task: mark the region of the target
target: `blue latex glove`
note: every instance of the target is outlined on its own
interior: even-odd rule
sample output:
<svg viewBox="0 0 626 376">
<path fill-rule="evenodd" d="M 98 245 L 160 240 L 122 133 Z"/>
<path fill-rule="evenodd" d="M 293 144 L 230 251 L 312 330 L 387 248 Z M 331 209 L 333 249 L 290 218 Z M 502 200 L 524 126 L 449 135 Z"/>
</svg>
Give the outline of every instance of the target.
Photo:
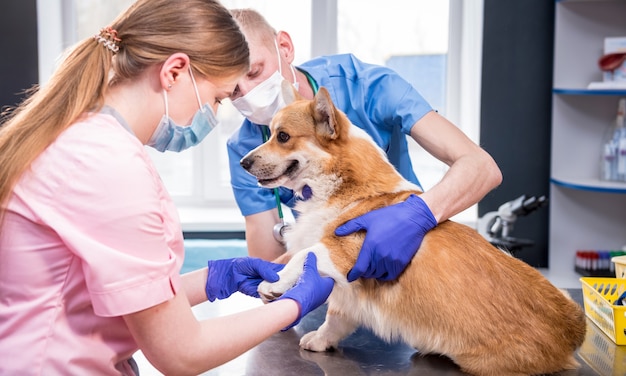
<svg viewBox="0 0 626 376">
<path fill-rule="evenodd" d="M 437 225 L 437 221 L 424 201 L 418 195 L 412 195 L 404 202 L 377 209 L 353 219 L 338 227 L 334 233 L 338 236 L 344 236 L 362 230 L 367 232 L 360 252 L 354 266 L 347 275 L 347 280 L 351 282 L 359 278 L 375 278 L 381 281 L 395 280 L 404 270 L 419 248 L 426 233 Z"/>
<path fill-rule="evenodd" d="M 278 272 L 284 268 L 284 265 L 272 263 L 258 258 L 241 257 L 239 258 L 212 260 L 208 260 L 208 276 L 205 290 L 209 301 L 226 298 L 238 291 L 253 297 L 260 298 L 257 289 L 258 285 L 264 280 L 271 282 L 275 282 L 279 280 Z"/>
<path fill-rule="evenodd" d="M 303 317 L 310 312 L 324 303 L 332 291 L 334 284 L 334 280 L 329 277 L 321 277 L 317 268 L 315 253 L 309 252 L 305 261 L 303 271 L 295 285 L 284 293 L 278 300 L 285 299 L 291 299 L 296 301 L 300 307 L 299 318 L 293 323 L 282 330 L 285 331 L 298 324 Z"/>
</svg>

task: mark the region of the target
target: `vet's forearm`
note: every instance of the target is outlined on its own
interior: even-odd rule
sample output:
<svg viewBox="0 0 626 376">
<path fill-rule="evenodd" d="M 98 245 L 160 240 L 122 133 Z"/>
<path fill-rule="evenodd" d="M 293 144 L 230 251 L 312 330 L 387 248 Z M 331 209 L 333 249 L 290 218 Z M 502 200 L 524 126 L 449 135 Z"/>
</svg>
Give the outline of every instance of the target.
<svg viewBox="0 0 626 376">
<path fill-rule="evenodd" d="M 191 306 L 194 306 L 208 300 L 206 294 L 205 288 L 207 279 L 208 272 L 208 268 L 207 267 L 186 273 L 181 276 L 183 288 Z"/>
<path fill-rule="evenodd" d="M 253 309 L 229 315 L 202 321 L 202 333 L 199 337 L 204 339 L 204 349 L 196 349 L 198 357 L 202 358 L 202 354 L 214 354 L 214 360 L 216 366 L 231 360 L 254 347 L 291 324 L 299 317 L 299 306 L 294 300 L 285 299 L 266 304 Z"/>
<path fill-rule="evenodd" d="M 459 213 L 480 201 L 485 195 L 501 183 L 501 173 L 495 162 L 487 153 L 476 153 L 462 157 L 453 163 L 440 182 L 420 196 L 426 203 L 437 220 L 441 222 Z"/>
</svg>

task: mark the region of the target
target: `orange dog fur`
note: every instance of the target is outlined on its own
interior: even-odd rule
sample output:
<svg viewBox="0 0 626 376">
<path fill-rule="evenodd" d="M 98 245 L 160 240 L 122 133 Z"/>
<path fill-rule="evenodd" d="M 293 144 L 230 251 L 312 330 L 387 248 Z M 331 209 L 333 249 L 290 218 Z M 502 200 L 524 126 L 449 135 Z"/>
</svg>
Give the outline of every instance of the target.
<svg viewBox="0 0 626 376">
<path fill-rule="evenodd" d="M 348 220 L 372 210 L 403 201 L 411 194 L 421 194 L 419 188 L 403 179 L 387 160 L 385 155 L 363 131 L 351 124 L 345 114 L 335 108 L 326 90 L 322 87 L 312 101 L 300 99 L 291 89 L 282 88 L 289 105 L 277 113 L 271 123 L 271 138 L 242 159 L 241 164 L 265 187 L 286 186 L 302 196 L 302 188 L 307 184 L 313 192 L 312 197 L 297 204 L 298 220 L 286 234 L 288 262 L 277 283 L 262 282 L 258 291 L 265 300 L 275 299 L 296 283 L 308 251 L 317 253 L 319 272 L 334 278 L 335 286 L 329 298 L 326 320 L 317 331 L 309 332 L 301 338 L 300 347 L 313 351 L 325 351 L 334 347 L 360 325 L 367 327 L 384 340 L 401 340 L 421 352 L 448 355 L 463 371 L 476 375 L 492 376 L 546 374 L 579 367 L 573 355 L 583 342 L 585 334 L 585 317 L 582 309 L 532 267 L 494 247 L 472 228 L 449 220 L 442 222 L 426 235 L 420 248 L 407 268 L 396 281 L 382 282 L 371 279 L 360 279 L 350 284 L 345 277 L 355 262 L 364 238 L 364 231 L 345 237 L 334 236 L 334 230 Z"/>
</svg>

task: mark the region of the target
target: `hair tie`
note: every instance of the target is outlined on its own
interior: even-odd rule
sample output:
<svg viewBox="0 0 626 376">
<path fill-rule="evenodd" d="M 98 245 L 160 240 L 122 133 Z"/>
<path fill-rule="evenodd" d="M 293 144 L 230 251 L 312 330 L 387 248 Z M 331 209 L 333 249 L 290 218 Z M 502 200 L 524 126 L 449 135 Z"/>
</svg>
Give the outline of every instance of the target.
<svg viewBox="0 0 626 376">
<path fill-rule="evenodd" d="M 119 44 L 121 40 L 117 35 L 117 31 L 109 26 L 101 29 L 100 32 L 93 37 L 97 42 L 103 44 L 107 48 L 114 53 L 114 54 L 118 52 L 119 48 Z"/>
</svg>

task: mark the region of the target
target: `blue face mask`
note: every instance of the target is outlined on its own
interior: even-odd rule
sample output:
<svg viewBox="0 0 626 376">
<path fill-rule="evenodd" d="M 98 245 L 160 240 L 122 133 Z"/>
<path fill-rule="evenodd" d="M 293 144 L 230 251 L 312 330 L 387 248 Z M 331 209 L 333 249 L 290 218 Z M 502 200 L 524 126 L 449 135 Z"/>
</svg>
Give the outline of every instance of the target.
<svg viewBox="0 0 626 376">
<path fill-rule="evenodd" d="M 165 113 L 148 142 L 147 145 L 152 147 L 161 152 L 168 150 L 170 151 L 179 152 L 196 145 L 202 141 L 219 123 L 212 109 L 207 102 L 202 105 L 196 83 L 190 67 L 190 74 L 200 108 L 195 114 L 190 125 L 186 126 L 177 125 L 169 116 L 168 109 L 167 92 L 163 90 L 165 105 Z"/>
</svg>

